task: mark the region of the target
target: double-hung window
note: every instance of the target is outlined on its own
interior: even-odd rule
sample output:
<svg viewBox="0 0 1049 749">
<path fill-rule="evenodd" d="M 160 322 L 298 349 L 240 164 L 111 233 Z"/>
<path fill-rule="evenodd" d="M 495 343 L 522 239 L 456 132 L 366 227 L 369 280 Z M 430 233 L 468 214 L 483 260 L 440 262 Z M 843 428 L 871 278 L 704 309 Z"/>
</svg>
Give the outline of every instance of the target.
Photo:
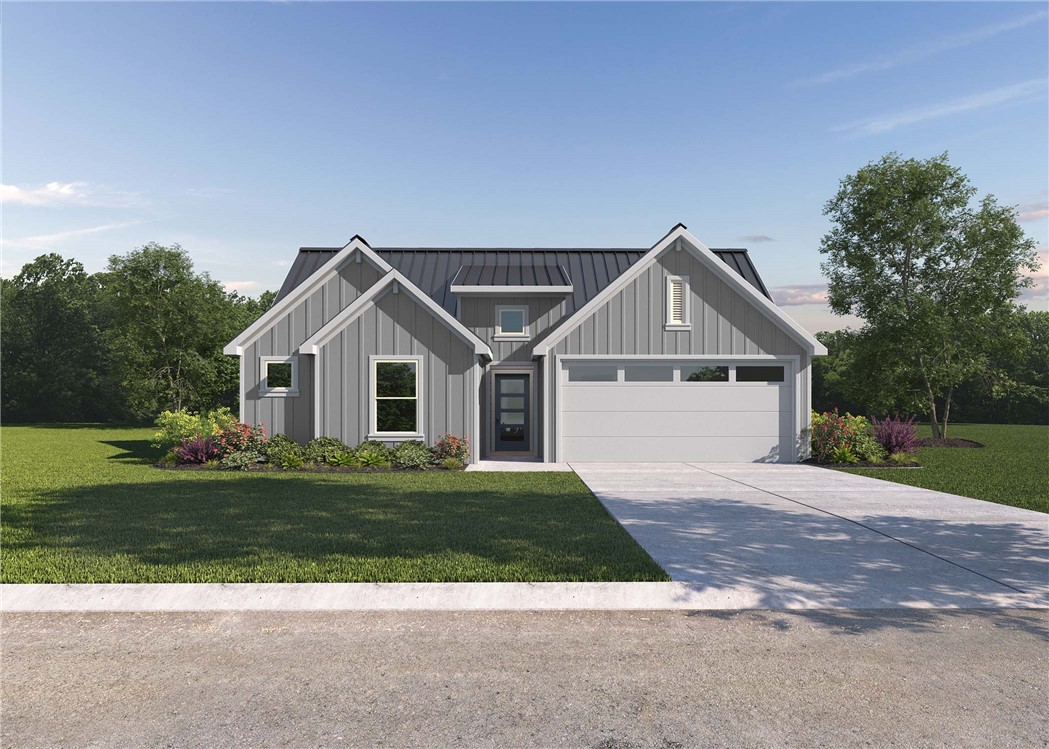
<svg viewBox="0 0 1049 749">
<path fill-rule="evenodd" d="M 420 435 L 421 398 L 420 394 L 421 358 L 373 359 L 372 376 L 372 433 L 376 435 Z"/>
</svg>

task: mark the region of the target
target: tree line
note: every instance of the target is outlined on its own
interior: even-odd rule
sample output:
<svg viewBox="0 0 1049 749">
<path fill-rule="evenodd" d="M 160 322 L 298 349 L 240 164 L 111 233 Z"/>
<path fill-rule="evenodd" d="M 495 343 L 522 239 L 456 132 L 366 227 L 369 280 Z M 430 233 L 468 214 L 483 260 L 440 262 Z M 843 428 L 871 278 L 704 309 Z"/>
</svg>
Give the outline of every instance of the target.
<svg viewBox="0 0 1049 749">
<path fill-rule="evenodd" d="M 0 358 L 2 362 L 0 401 L 5 422 L 152 421 L 161 410 L 185 408 L 194 410 L 239 405 L 239 361 L 222 353 L 223 346 L 271 305 L 275 294 L 268 291 L 256 299 L 228 292 L 206 273 L 197 273 L 187 253 L 177 245 L 167 247 L 152 243 L 123 255 L 110 256 L 106 270 L 89 275 L 80 262 L 51 252 L 36 258 L 11 279 L 0 279 Z"/>
</svg>

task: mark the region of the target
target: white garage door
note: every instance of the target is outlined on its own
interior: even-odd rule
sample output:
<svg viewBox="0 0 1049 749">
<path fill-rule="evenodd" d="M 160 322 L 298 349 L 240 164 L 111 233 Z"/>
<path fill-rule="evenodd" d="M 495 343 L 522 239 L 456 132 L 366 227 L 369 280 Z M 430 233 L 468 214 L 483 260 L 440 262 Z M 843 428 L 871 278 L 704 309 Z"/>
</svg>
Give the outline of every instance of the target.
<svg viewBox="0 0 1049 749">
<path fill-rule="evenodd" d="M 795 458 L 794 431 L 795 427 L 793 373 L 790 361 L 683 362 L 647 361 L 614 362 L 593 359 L 563 362 L 560 386 L 561 415 L 560 424 L 561 460 L 581 462 L 648 462 L 693 461 L 792 462 Z"/>
</svg>

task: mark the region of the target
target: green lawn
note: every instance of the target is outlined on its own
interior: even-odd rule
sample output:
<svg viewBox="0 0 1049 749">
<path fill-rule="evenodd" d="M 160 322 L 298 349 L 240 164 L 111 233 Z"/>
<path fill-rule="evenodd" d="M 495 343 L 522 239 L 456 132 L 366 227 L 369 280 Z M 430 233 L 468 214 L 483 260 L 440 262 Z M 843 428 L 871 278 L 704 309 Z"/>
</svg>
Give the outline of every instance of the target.
<svg viewBox="0 0 1049 749">
<path fill-rule="evenodd" d="M 959 425 L 949 427 L 949 436 L 974 440 L 985 445 L 984 449 L 936 448 L 923 448 L 917 457 L 923 468 L 913 470 L 895 469 L 856 469 L 849 472 L 1049 513 L 1049 426 L 1015 425 Z M 931 435 L 927 425 L 918 431 L 923 438 Z"/>
<path fill-rule="evenodd" d="M 515 473 L 278 474 L 163 471 L 149 467 L 159 454 L 148 446 L 151 429 L 89 425 L 2 427 L 2 487 L 0 544 L 3 582 L 302 582 L 359 581 L 563 581 L 667 580 L 665 573 L 606 512 L 576 476 L 569 473 Z"/>
</svg>

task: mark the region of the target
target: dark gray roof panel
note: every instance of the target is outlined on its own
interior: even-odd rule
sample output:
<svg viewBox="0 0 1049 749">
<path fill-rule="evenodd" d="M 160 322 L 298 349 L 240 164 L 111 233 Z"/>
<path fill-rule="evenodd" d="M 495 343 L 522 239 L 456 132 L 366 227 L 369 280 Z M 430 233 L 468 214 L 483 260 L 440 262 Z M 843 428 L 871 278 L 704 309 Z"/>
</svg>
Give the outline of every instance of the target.
<svg viewBox="0 0 1049 749">
<path fill-rule="evenodd" d="M 477 274 L 491 273 L 496 285 L 508 284 L 510 278 L 538 278 L 553 272 L 546 270 L 556 268 L 570 279 L 574 291 L 566 298 L 566 316 L 570 315 L 585 304 L 648 252 L 646 248 L 623 249 L 577 248 L 569 249 L 525 248 L 374 248 L 377 254 L 389 263 L 451 314 L 456 314 L 457 300 L 450 290 L 451 281 L 461 268 L 482 269 Z M 280 300 L 337 254 L 341 248 L 306 248 L 300 249 L 276 298 Z M 712 249 L 714 253 L 734 271 L 767 297 L 772 299 L 745 249 Z"/>
<path fill-rule="evenodd" d="M 555 286 L 571 286 L 571 281 L 564 269 L 560 265 L 543 262 L 534 262 L 532 257 L 525 256 L 505 258 L 496 258 L 493 263 L 463 265 L 453 278 L 453 285 L 462 286 L 548 287 Z"/>
</svg>

